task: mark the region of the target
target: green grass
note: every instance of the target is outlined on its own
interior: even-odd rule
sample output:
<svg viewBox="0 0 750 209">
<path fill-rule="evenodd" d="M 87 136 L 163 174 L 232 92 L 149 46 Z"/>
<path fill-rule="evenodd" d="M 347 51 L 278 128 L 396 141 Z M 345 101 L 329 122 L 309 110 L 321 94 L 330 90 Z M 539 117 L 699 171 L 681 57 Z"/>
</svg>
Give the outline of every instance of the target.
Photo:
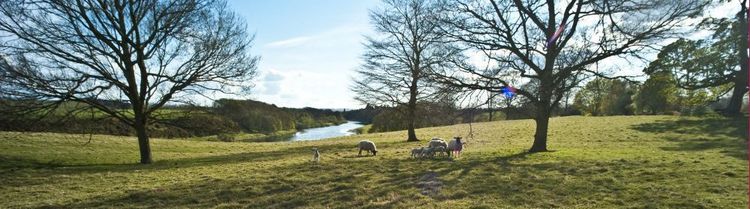
<svg viewBox="0 0 750 209">
<path fill-rule="evenodd" d="M 405 143 L 405 132 L 376 133 L 318 141 L 259 143 L 237 143 L 153 139 L 152 146 L 155 164 L 138 166 L 137 142 L 131 137 L 96 136 L 88 145 L 84 136 L 40 133 L 0 133 L 0 201 L 0 208 L 32 207 L 75 208 L 103 207 L 108 208 L 245 208 L 287 208 L 296 207 L 319 208 L 493 208 L 520 207 L 545 208 L 553 207 L 580 208 L 747 208 L 746 120 L 732 120 L 717 118 L 683 118 L 671 116 L 618 117 L 564 117 L 551 119 L 549 148 L 554 152 L 531 154 L 523 152 L 531 145 L 534 123 L 530 120 L 504 121 L 473 124 L 476 138 L 468 140 L 463 156 L 457 159 L 413 160 L 408 157 L 409 150 L 427 142 Z M 468 134 L 467 124 L 416 130 L 421 139 Z M 380 151 L 377 157 L 357 157 L 356 141 L 368 138 L 376 142 Z M 319 147 L 323 156 L 319 164 L 310 163 L 312 147 Z"/>
</svg>

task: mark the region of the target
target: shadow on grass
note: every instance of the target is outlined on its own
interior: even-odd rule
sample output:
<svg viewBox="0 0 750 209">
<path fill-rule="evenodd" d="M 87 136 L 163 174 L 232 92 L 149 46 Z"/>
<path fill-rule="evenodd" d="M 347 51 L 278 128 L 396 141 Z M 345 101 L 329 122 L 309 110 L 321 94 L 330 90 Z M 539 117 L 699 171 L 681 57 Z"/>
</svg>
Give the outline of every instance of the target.
<svg viewBox="0 0 750 209">
<path fill-rule="evenodd" d="M 224 179 L 215 179 L 207 178 L 200 181 L 173 185 L 140 191 L 131 191 L 119 196 L 103 196 L 90 199 L 82 202 L 65 205 L 55 205 L 51 207 L 76 208 L 105 207 L 145 207 L 149 208 L 176 207 L 200 208 L 221 205 L 231 207 L 266 208 L 291 208 L 303 206 L 314 207 L 353 208 L 384 208 L 423 207 L 427 204 L 451 200 L 474 199 L 473 195 L 493 196 L 502 197 L 508 204 L 521 206 L 552 207 L 576 203 L 568 195 L 579 195 L 593 198 L 611 196 L 610 192 L 614 190 L 623 190 L 625 185 L 610 178 L 600 179 L 592 179 L 587 176 L 620 169 L 613 168 L 578 172 L 580 167 L 596 167 L 592 164 L 585 166 L 579 164 L 563 163 L 527 164 L 521 163 L 527 154 L 525 152 L 508 156 L 475 160 L 465 162 L 455 161 L 422 161 L 402 159 L 367 159 L 366 163 L 341 158 L 317 165 L 302 163 L 275 167 L 250 175 L 246 178 Z M 440 185 L 439 191 L 434 194 L 424 195 L 420 190 L 420 183 L 426 175 L 435 175 Z M 575 184 L 561 184 L 568 175 L 583 180 L 609 184 L 603 188 L 598 190 Z M 547 194 L 549 199 L 541 201 L 531 201 L 529 197 Z M 549 175 L 551 173 L 562 173 L 566 175 Z"/>
<path fill-rule="evenodd" d="M 83 202 L 58 206 L 66 208 L 81 208 L 109 206 L 124 207 L 212 207 L 222 204 L 229 207 L 270 208 L 319 207 L 348 208 L 408 208 L 436 206 L 446 201 L 467 199 L 476 200 L 487 196 L 498 197 L 504 204 L 521 207 L 557 207 L 580 204 L 600 204 L 607 201 L 609 205 L 631 206 L 638 201 L 631 196 L 625 196 L 628 182 L 623 178 L 615 178 L 619 172 L 636 170 L 644 165 L 635 163 L 617 162 L 602 164 L 591 162 L 557 162 L 531 164 L 525 161 L 526 153 L 519 153 L 514 155 L 468 161 L 418 161 L 399 159 L 373 159 L 368 163 L 354 162 L 343 159 L 317 166 L 311 166 L 304 163 L 278 167 L 259 173 L 259 177 L 226 180 L 220 179 L 208 179 L 198 182 L 171 185 L 166 187 L 141 191 L 132 191 L 117 197 L 98 197 Z M 667 206 L 701 207 L 702 202 L 670 199 L 669 195 L 654 195 L 653 200 L 665 200 L 660 203 Z M 425 176 L 435 176 L 440 184 L 437 193 L 424 195 L 419 185 Z M 474 202 L 474 206 L 496 207 L 498 205 L 484 205 L 480 202 Z"/>
<path fill-rule="evenodd" d="M 328 145 L 320 145 L 302 146 L 287 148 L 271 151 L 265 151 L 247 152 L 218 155 L 199 157 L 158 160 L 151 164 L 96 164 L 72 165 L 56 161 L 42 162 L 29 158 L 17 158 L 0 155 L 0 175 L 7 177 L 1 182 L 5 186 L 12 186 L 10 187 L 44 184 L 34 179 L 54 179 L 58 176 L 65 175 L 74 175 L 104 173 L 130 173 L 134 172 L 166 170 L 170 169 L 220 165 L 227 166 L 249 162 L 258 163 L 296 157 L 312 157 L 311 147 L 315 147 L 321 150 L 325 155 L 335 156 L 341 156 L 344 158 L 372 158 L 376 159 L 382 156 L 377 156 L 367 155 L 357 156 L 357 149 L 355 145 L 345 144 L 330 144 Z M 401 142 L 382 143 L 381 149 L 388 150 L 393 147 L 402 146 Z M 24 172 L 23 176 L 14 175 L 17 172 Z M 35 172 L 25 172 L 32 169 Z"/>
<path fill-rule="evenodd" d="M 194 181 L 173 183 L 146 189 L 125 191 L 119 194 L 106 194 L 59 205 L 46 205 L 52 208 L 164 208 L 168 207 L 203 208 L 211 207 L 276 208 L 292 208 L 305 206 L 316 208 L 405 208 L 438 207 L 445 201 L 468 201 L 479 207 L 497 207 L 500 203 L 512 206 L 545 208 L 578 205 L 595 205 L 604 203 L 624 207 L 640 200 L 626 195 L 628 181 L 623 172 L 634 172 L 643 167 L 655 167 L 641 163 L 618 161 L 609 162 L 567 161 L 541 162 L 527 159 L 535 154 L 522 152 L 504 156 L 477 156 L 451 160 L 444 159 L 426 160 L 409 159 L 405 153 L 392 156 L 365 157 L 357 159 L 349 158 L 350 154 L 356 155 L 355 149 L 347 145 L 318 146 L 332 154 L 337 151 L 346 153 L 338 157 L 327 158 L 318 164 L 300 161 L 252 170 L 239 176 L 218 178 L 204 176 Z M 293 155 L 309 155 L 309 147 L 298 147 L 283 150 L 186 159 L 160 162 L 152 167 L 132 165 L 141 169 L 161 169 L 220 164 L 230 165 L 237 162 L 265 160 L 271 158 L 289 158 Z M 668 195 L 656 196 L 651 199 L 667 206 L 701 207 L 699 201 L 676 199 L 681 205 L 670 205 L 675 198 Z M 69 170 L 70 173 L 119 169 L 125 172 L 134 168 L 121 167 L 83 168 Z M 425 194 L 422 187 L 426 177 L 431 177 L 437 189 L 434 193 Z M 485 206 L 480 200 L 485 197 L 494 197 L 494 201 Z M 383 143 L 384 150 L 392 146 L 403 146 L 403 143 Z"/>
<path fill-rule="evenodd" d="M 643 132 L 654 133 L 663 133 L 670 134 L 660 138 L 677 144 L 675 146 L 663 147 L 661 149 L 667 151 L 695 151 L 718 150 L 726 155 L 740 159 L 747 159 L 746 144 L 746 140 L 748 136 L 747 129 L 747 118 L 731 118 L 712 117 L 708 118 L 685 118 L 674 121 L 668 120 L 664 120 L 651 123 L 638 124 L 631 127 L 631 129 Z"/>
<path fill-rule="evenodd" d="M 0 173 L 12 179 L 14 172 L 28 169 L 32 169 L 40 172 L 27 173 L 25 178 L 14 181 L 9 180 L 5 182 L 6 186 L 21 186 L 29 184 L 28 177 L 41 178 L 53 178 L 57 175 L 71 175 L 101 173 L 128 173 L 136 171 L 154 171 L 181 168 L 186 168 L 217 165 L 229 165 L 250 162 L 261 162 L 299 156 L 311 156 L 311 150 L 312 146 L 301 146 L 271 151 L 247 152 L 200 157 L 159 160 L 151 164 L 99 164 L 69 165 L 63 162 L 40 162 L 34 159 L 8 157 L 0 155 Z M 315 146 L 322 150 L 343 150 L 350 149 L 351 146 L 339 144 Z"/>
</svg>

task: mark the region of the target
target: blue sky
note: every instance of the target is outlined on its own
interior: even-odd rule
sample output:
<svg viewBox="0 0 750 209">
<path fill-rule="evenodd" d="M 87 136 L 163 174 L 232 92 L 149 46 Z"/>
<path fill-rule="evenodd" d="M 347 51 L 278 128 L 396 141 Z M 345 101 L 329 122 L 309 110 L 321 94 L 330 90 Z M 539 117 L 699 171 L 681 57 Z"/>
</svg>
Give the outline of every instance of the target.
<svg viewBox="0 0 750 209">
<path fill-rule="evenodd" d="M 365 35 L 373 33 L 369 22 L 368 11 L 380 3 L 376 0 L 318 0 L 314 1 L 292 0 L 254 1 L 238 0 L 229 0 L 229 6 L 247 21 L 250 32 L 256 34 L 252 53 L 261 56 L 258 77 L 253 81 L 256 85 L 249 98 L 286 107 L 349 108 L 360 108 L 360 104 L 353 100 L 353 93 L 349 90 L 355 70 L 359 65 Z"/>
<path fill-rule="evenodd" d="M 261 56 L 258 77 L 254 79 L 255 86 L 249 98 L 286 107 L 347 108 L 361 108 L 364 106 L 353 100 L 354 95 L 349 89 L 356 69 L 361 62 L 360 57 L 363 51 L 364 37 L 373 33 L 367 13 L 381 4 L 379 0 L 228 0 L 229 7 L 245 19 L 248 24 L 248 31 L 256 35 L 251 53 Z M 601 64 L 624 67 L 617 75 L 642 75 L 641 70 L 643 66 L 630 64 L 622 60 L 609 59 Z M 706 11 L 708 16 L 728 16 L 736 13 L 736 5 L 730 3 Z M 478 63 L 486 63 L 482 58 L 472 56 L 472 60 Z M 694 34 L 693 38 L 702 36 Z"/>
</svg>

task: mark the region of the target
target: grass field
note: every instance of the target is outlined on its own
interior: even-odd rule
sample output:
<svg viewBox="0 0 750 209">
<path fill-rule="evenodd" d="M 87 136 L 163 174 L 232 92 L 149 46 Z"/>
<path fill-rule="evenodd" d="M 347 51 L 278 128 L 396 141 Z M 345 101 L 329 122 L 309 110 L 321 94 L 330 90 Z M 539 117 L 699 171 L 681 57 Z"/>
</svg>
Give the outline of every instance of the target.
<svg viewBox="0 0 750 209">
<path fill-rule="evenodd" d="M 523 152 L 531 145 L 534 123 L 530 120 L 504 121 L 473 124 L 475 139 L 469 140 L 462 157 L 454 159 L 410 160 L 408 151 L 427 142 L 405 143 L 405 131 L 361 135 L 318 141 L 261 143 L 217 142 L 153 139 L 152 146 L 155 164 L 138 166 L 137 142 L 131 137 L 96 136 L 86 145 L 87 136 L 38 133 L 0 133 L 0 208 L 50 207 L 55 208 L 173 208 L 293 208 L 496 208 L 519 207 L 545 208 L 554 207 L 577 208 L 747 208 L 747 194 L 746 121 L 717 118 L 689 118 L 670 116 L 624 116 L 620 117 L 564 117 L 551 119 L 549 148 L 554 152 L 531 154 Z M 416 130 L 421 139 L 468 134 L 467 124 Z M 376 142 L 380 151 L 376 157 L 357 157 L 356 141 L 367 138 Z M 319 164 L 310 163 L 312 147 L 319 147 L 323 156 Z"/>
</svg>

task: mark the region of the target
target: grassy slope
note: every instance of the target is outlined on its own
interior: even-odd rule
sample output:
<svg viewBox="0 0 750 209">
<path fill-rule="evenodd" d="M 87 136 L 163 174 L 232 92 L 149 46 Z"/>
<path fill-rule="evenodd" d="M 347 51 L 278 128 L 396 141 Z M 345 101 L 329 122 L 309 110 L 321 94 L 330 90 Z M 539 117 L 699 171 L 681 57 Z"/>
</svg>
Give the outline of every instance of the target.
<svg viewBox="0 0 750 209">
<path fill-rule="evenodd" d="M 457 159 L 415 160 L 408 159 L 408 150 L 426 142 L 405 143 L 404 132 L 379 133 L 312 142 L 248 143 L 231 143 L 154 139 L 152 145 L 156 162 L 151 165 L 137 165 L 137 144 L 133 137 L 96 136 L 87 146 L 83 135 L 0 133 L 0 201 L 0 208 L 45 206 L 75 208 L 88 207 L 138 207 L 142 208 L 183 207 L 269 207 L 286 208 L 295 206 L 322 207 L 434 207 L 438 208 L 555 207 L 609 208 L 613 207 L 726 208 L 741 208 L 747 205 L 747 163 L 744 139 L 746 123 L 742 120 L 683 118 L 668 116 L 639 116 L 635 117 L 574 117 L 552 118 L 549 147 L 557 151 L 530 155 L 522 152 L 531 145 L 534 123 L 529 120 L 495 122 L 474 124 L 475 140 L 470 140 L 463 156 Z M 418 136 L 425 139 L 435 136 L 446 138 L 467 133 L 468 125 L 418 129 Z M 356 157 L 355 143 L 363 138 L 377 142 L 380 152 L 377 157 Z M 309 162 L 312 147 L 320 147 L 323 156 L 320 164 L 314 165 Z"/>
</svg>

